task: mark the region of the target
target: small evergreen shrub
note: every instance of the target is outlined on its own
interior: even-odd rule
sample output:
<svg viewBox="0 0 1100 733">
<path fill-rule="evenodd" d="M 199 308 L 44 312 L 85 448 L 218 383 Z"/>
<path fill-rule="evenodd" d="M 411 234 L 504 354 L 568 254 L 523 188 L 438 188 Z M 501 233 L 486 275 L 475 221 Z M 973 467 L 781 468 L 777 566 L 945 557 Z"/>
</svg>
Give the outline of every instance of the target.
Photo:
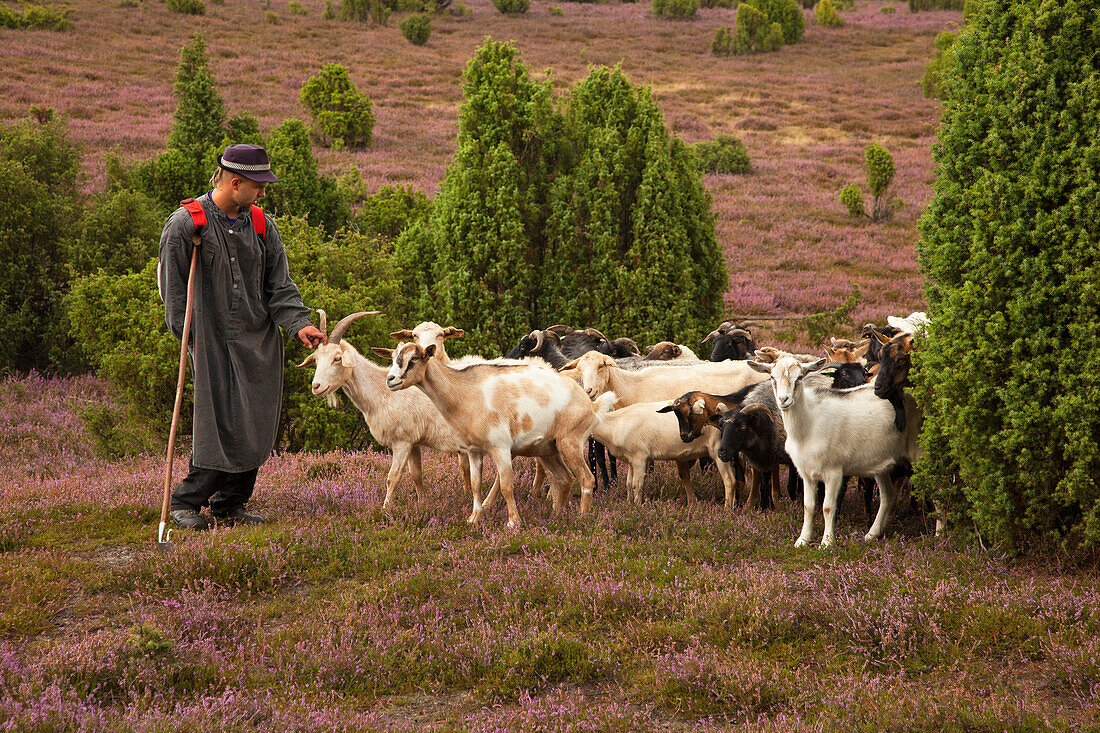
<svg viewBox="0 0 1100 733">
<path fill-rule="evenodd" d="M 293 15 L 307 15 L 307 9 L 300 3 L 292 0 L 288 3 L 287 10 L 288 14 Z"/>
<path fill-rule="evenodd" d="M 733 0 L 699 0 L 699 6 L 702 8 L 724 8 L 729 9 L 733 7 Z"/>
<path fill-rule="evenodd" d="M 180 14 L 201 15 L 205 14 L 205 3 L 201 0 L 166 0 L 166 6 L 169 11 Z"/>
<path fill-rule="evenodd" d="M 764 14 L 770 23 L 779 23 L 781 27 L 783 43 L 788 44 L 797 43 L 803 35 L 805 22 L 801 8 L 794 0 L 745 0 Z"/>
<path fill-rule="evenodd" d="M 337 13 L 342 20 L 353 20 L 361 22 L 368 22 L 375 25 L 385 26 L 392 9 L 385 4 L 384 0 L 339 0 Z"/>
<path fill-rule="evenodd" d="M 551 16 L 559 16 L 563 15 L 563 10 L 559 7 L 553 6 L 549 6 L 548 11 Z"/>
<path fill-rule="evenodd" d="M 333 0 L 326 0 L 322 12 L 322 19 L 327 20 L 332 20 L 336 19 L 337 15 L 336 5 L 334 4 Z"/>
<path fill-rule="evenodd" d="M 655 15 L 661 18 L 676 20 L 686 20 L 694 18 L 697 12 L 698 6 L 698 0 L 653 0 L 652 8 Z"/>
<path fill-rule="evenodd" d="M 431 28 L 430 19 L 428 15 L 421 13 L 415 13 L 405 18 L 400 24 L 400 28 L 405 38 L 413 45 L 422 46 L 426 44 L 431 34 Z"/>
<path fill-rule="evenodd" d="M 893 5 L 888 5 L 881 8 L 879 12 L 883 14 L 892 14 L 896 13 L 896 7 Z"/>
<path fill-rule="evenodd" d="M 268 185 L 263 205 L 272 214 L 304 217 L 312 226 L 320 226 L 331 232 L 343 226 L 349 216 L 344 203 L 340 200 L 335 179 L 319 175 L 317 163 L 313 155 L 308 129 L 301 120 L 291 118 L 286 120 L 270 133 L 267 147 L 272 167 L 277 173 L 279 180 Z"/>
<path fill-rule="evenodd" d="M 935 43 L 935 55 L 926 67 L 921 83 L 923 93 L 925 97 L 943 100 L 945 96 L 943 85 L 943 73 L 950 63 L 950 52 L 958 34 L 950 31 L 943 31 L 936 36 Z"/>
<path fill-rule="evenodd" d="M 526 13 L 530 6 L 530 0 L 493 0 L 493 3 L 497 10 L 503 14 L 522 14 Z"/>
<path fill-rule="evenodd" d="M 888 219 L 891 213 L 890 207 L 885 197 L 885 193 L 892 181 L 895 173 L 895 165 L 891 154 L 883 147 L 877 144 L 870 144 L 865 153 L 865 169 L 868 185 L 873 198 L 871 214 L 866 213 L 860 191 L 856 184 L 850 184 L 841 190 L 841 201 L 853 216 L 866 216 L 876 223 Z"/>
<path fill-rule="evenodd" d="M 265 12 L 265 22 L 270 25 L 277 25 L 280 23 L 280 19 L 277 13 L 269 10 Z"/>
<path fill-rule="evenodd" d="M 730 26 L 720 26 L 715 32 L 711 46 L 711 54 L 718 56 L 726 56 L 734 54 L 734 38 Z"/>
<path fill-rule="evenodd" d="M 313 134 L 322 144 L 335 149 L 365 147 L 370 145 L 374 121 L 371 100 L 360 93 L 348 77 L 347 69 L 338 63 L 324 65 L 319 74 L 312 77 L 303 85 L 300 96 L 301 102 L 313 121 Z"/>
<path fill-rule="evenodd" d="M 709 173 L 722 173 L 741 174 L 751 172 L 751 163 L 746 148 L 740 139 L 730 136 L 721 135 L 710 141 L 698 142 L 693 147 L 697 162 L 701 171 Z"/>
<path fill-rule="evenodd" d="M 838 12 L 836 7 L 831 0 L 820 0 L 814 8 L 814 12 L 816 21 L 819 25 L 827 27 L 838 27 L 843 25 L 843 21 Z"/>
<path fill-rule="evenodd" d="M 399 186 L 383 185 L 376 194 L 365 198 L 362 206 L 355 219 L 361 231 L 395 239 L 411 224 L 426 220 L 431 211 L 431 203 L 423 192 L 408 186 Z"/>
<path fill-rule="evenodd" d="M 126 188 L 118 188 L 99 195 L 86 209 L 68 258 L 71 267 L 76 274 L 85 275 L 101 270 L 116 275 L 141 271 L 157 253 L 160 233 L 164 223 L 163 212 L 154 200 L 144 193 Z"/>
<path fill-rule="evenodd" d="M 0 4 L 0 28 L 19 29 L 39 29 L 59 31 L 67 31 L 73 27 L 73 23 L 68 17 L 68 10 L 64 6 L 27 4 L 21 14 L 4 4 Z"/>
<path fill-rule="evenodd" d="M 733 40 L 733 53 L 740 54 L 774 51 L 779 49 L 783 44 L 783 33 L 781 25 L 776 22 L 769 22 L 767 16 L 755 7 L 746 3 L 738 6 L 736 17 L 736 29 Z"/>
</svg>

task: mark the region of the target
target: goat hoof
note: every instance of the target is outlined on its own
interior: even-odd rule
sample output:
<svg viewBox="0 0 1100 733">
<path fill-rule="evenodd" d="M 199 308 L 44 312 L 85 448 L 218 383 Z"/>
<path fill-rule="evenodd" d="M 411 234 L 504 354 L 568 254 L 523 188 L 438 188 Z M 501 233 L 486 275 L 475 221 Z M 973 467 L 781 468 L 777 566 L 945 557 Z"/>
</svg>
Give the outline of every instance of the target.
<svg viewBox="0 0 1100 733">
<path fill-rule="evenodd" d="M 832 546 L 833 542 L 831 538 L 823 538 L 819 546 L 821 550 L 822 549 L 827 549 Z"/>
<path fill-rule="evenodd" d="M 864 542 L 870 543 L 876 541 L 880 539 L 880 535 L 874 535 L 869 532 L 864 536 Z"/>
<path fill-rule="evenodd" d="M 796 540 L 794 544 L 796 548 L 808 546 L 810 544 L 809 540 L 801 537 Z"/>
<path fill-rule="evenodd" d="M 477 524 L 479 521 L 480 513 L 476 512 L 472 512 L 467 519 L 467 523 L 472 524 Z"/>
<path fill-rule="evenodd" d="M 518 531 L 522 527 L 522 523 L 518 518 L 514 520 L 509 520 L 506 526 L 509 530 L 513 530 Z"/>
</svg>

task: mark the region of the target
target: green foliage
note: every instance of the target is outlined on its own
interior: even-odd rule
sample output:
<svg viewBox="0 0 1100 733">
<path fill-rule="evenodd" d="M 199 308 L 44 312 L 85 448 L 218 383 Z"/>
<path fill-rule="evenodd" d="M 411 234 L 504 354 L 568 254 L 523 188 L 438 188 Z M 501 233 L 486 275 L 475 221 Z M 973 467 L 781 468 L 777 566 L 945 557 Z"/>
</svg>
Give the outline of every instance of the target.
<svg viewBox="0 0 1100 733">
<path fill-rule="evenodd" d="M 423 192 L 408 186 L 399 186 L 383 185 L 375 195 L 366 197 L 361 208 L 354 219 L 362 231 L 379 235 L 395 240 L 410 224 L 427 220 L 431 212 L 431 203 Z"/>
<path fill-rule="evenodd" d="M 337 13 L 342 20 L 353 20 L 361 22 L 368 22 L 375 25 L 385 26 L 392 9 L 382 0 L 339 0 L 338 4 Z"/>
<path fill-rule="evenodd" d="M 865 170 L 868 186 L 872 195 L 872 210 L 870 214 L 866 213 L 859 187 L 853 183 L 842 189 L 840 196 L 841 201 L 853 216 L 866 216 L 876 223 L 886 220 L 891 214 L 891 208 L 884 194 L 892 182 L 895 172 L 895 165 L 891 154 L 883 147 L 877 144 L 870 144 L 865 151 Z"/>
<path fill-rule="evenodd" d="M 712 39 L 711 50 L 712 54 L 718 56 L 725 56 L 734 54 L 734 39 L 730 26 L 720 26 L 716 31 Z"/>
<path fill-rule="evenodd" d="M 653 12 L 657 17 L 675 20 L 685 20 L 694 18 L 698 8 L 698 0 L 653 0 L 652 5 Z"/>
<path fill-rule="evenodd" d="M 965 0 L 908 0 L 909 8 L 911 12 L 916 12 L 934 10 L 963 10 L 965 5 Z"/>
<path fill-rule="evenodd" d="M 764 14 L 770 23 L 777 23 L 781 26 L 783 43 L 788 44 L 797 43 L 802 37 L 804 30 L 804 18 L 800 6 L 793 0 L 746 0 L 746 2 L 754 7 Z"/>
<path fill-rule="evenodd" d="M 162 447 L 162 438 L 147 418 L 136 411 L 128 408 L 101 404 L 93 404 L 80 409 L 80 415 L 84 422 L 86 430 L 93 440 L 96 455 L 107 460 L 116 460 L 146 454 L 158 453 Z"/>
<path fill-rule="evenodd" d="M 414 45 L 421 46 L 426 44 L 430 36 L 431 30 L 431 25 L 429 16 L 422 13 L 415 13 L 410 15 L 401 22 L 400 28 L 405 38 Z"/>
<path fill-rule="evenodd" d="M 332 0 L 325 0 L 325 2 L 321 17 L 325 20 L 334 20 L 337 16 L 336 6 Z"/>
<path fill-rule="evenodd" d="M 493 4 L 500 13 L 505 14 L 522 14 L 526 13 L 530 6 L 530 0 L 493 0 Z"/>
<path fill-rule="evenodd" d="M 841 202 L 845 205 L 849 212 L 853 216 L 862 216 L 866 215 L 862 194 L 858 185 L 853 183 L 846 186 L 841 190 L 840 197 Z"/>
<path fill-rule="evenodd" d="M 843 25 L 843 20 L 840 16 L 835 5 L 829 0 L 820 0 L 814 8 L 815 18 L 816 22 L 820 25 L 828 27 L 838 27 Z"/>
<path fill-rule="evenodd" d="M 171 12 L 182 14 L 201 15 L 205 14 L 205 3 L 201 0 L 166 0 L 166 7 Z"/>
<path fill-rule="evenodd" d="M 783 28 L 778 22 L 770 22 L 766 15 L 754 6 L 743 2 L 738 7 L 736 15 L 735 30 L 732 49 L 734 54 L 743 54 L 774 51 L 778 50 L 783 44 Z"/>
<path fill-rule="evenodd" d="M 100 194 L 85 210 L 76 240 L 72 244 L 68 259 L 76 275 L 87 275 L 101 269 L 111 274 L 119 274 L 141 271 L 157 253 L 159 237 L 164 221 L 162 213 L 155 201 L 145 194 L 131 189 L 120 188 Z"/>
<path fill-rule="evenodd" d="M 927 277 L 926 291 L 933 328 L 916 353 L 918 395 L 926 416 L 916 483 L 927 492 L 956 499 L 950 516 L 1019 551 L 1038 541 L 1060 540 L 1065 546 L 1095 550 L 1100 543 L 1100 361 L 1094 345 L 1100 340 L 1100 258 L 1100 223 L 1094 215 L 1100 169 L 1100 142 L 1094 132 L 1100 124 L 1100 63 L 1095 52 L 1100 20 L 1091 4 L 983 0 L 956 40 L 944 81 L 948 92 L 935 156 L 937 175 L 933 199 L 921 223 L 920 264 Z"/>
<path fill-rule="evenodd" d="M 281 22 L 278 14 L 273 11 L 265 11 L 265 22 L 270 25 L 277 25 Z"/>
<path fill-rule="evenodd" d="M 941 100 L 945 99 L 945 91 L 943 87 L 943 77 L 945 70 L 952 63 L 951 54 L 951 49 L 958 34 L 951 31 L 943 31 L 936 36 L 935 43 L 935 54 L 933 58 L 927 65 L 921 81 L 922 91 L 925 97 L 933 98 Z"/>
<path fill-rule="evenodd" d="M 339 318 L 360 310 L 383 310 L 385 315 L 364 317 L 351 326 L 347 334 L 348 341 L 369 357 L 369 346 L 393 344 L 389 333 L 406 325 L 406 316 L 398 273 L 390 248 L 384 240 L 345 229 L 331 235 L 300 217 L 280 219 L 279 226 L 285 243 L 290 271 L 308 305 L 326 310 L 332 327 Z M 279 445 L 282 449 L 328 451 L 336 448 L 361 449 L 370 446 L 370 438 L 361 414 L 346 399 L 337 410 L 329 407 L 325 401 L 313 396 L 309 387 L 313 370 L 295 368 L 302 358 L 301 347 L 288 349 L 284 378 L 284 396 Z"/>
<path fill-rule="evenodd" d="M 347 221 L 348 212 L 338 193 L 335 178 L 319 175 L 316 161 L 313 156 L 309 133 L 304 123 L 296 118 L 286 120 L 271 132 L 267 148 L 272 167 L 276 170 L 279 180 L 268 185 L 266 198 L 261 204 L 272 213 L 283 215 L 305 216 L 313 226 L 323 226 L 331 232 L 342 226 Z"/>
<path fill-rule="evenodd" d="M 579 686 L 599 678 L 599 667 L 592 649 L 584 641 L 557 633 L 553 633 L 527 641 L 507 651 L 487 673 L 485 678 L 479 686 L 479 691 L 500 700 L 513 701 L 525 694 L 533 694 L 567 680 Z"/>
<path fill-rule="evenodd" d="M 0 125 L 0 314 L 0 374 L 35 369 L 42 371 L 63 371 L 75 366 L 61 316 L 61 299 L 67 284 L 66 256 L 78 219 L 78 188 L 81 166 L 81 154 L 61 119 L 52 119 L 43 124 L 29 118 L 12 124 Z"/>
<path fill-rule="evenodd" d="M 560 7 L 552 6 L 548 6 L 548 13 L 553 16 L 559 16 L 563 15 L 563 11 Z"/>
<path fill-rule="evenodd" d="M 68 9 L 63 6 L 28 4 L 24 7 L 23 13 L 20 14 L 5 4 L 0 4 L 0 28 L 17 29 L 42 29 L 58 31 L 72 30 L 73 24 L 68 17 Z"/>
<path fill-rule="evenodd" d="M 704 8 L 726 8 L 728 9 L 733 7 L 733 0 L 699 0 L 699 7 Z"/>
<path fill-rule="evenodd" d="M 307 15 L 307 9 L 300 3 L 295 0 L 290 0 L 287 7 L 288 14 L 293 15 Z"/>
<path fill-rule="evenodd" d="M 733 136 L 719 135 L 713 140 L 696 143 L 692 148 L 701 171 L 711 173 L 751 173 L 751 163 L 746 148 L 741 140 Z"/>
<path fill-rule="evenodd" d="M 323 144 L 336 149 L 365 147 L 370 145 L 374 121 L 371 100 L 359 92 L 349 78 L 347 69 L 339 64 L 331 63 L 322 67 L 320 73 L 312 77 L 303 85 L 300 95 L 301 102 L 313 121 L 313 134 Z"/>
<path fill-rule="evenodd" d="M 869 187 L 873 196 L 877 199 L 882 196 L 892 181 L 895 173 L 895 165 L 891 154 L 883 147 L 877 144 L 872 144 L 867 147 L 865 154 L 865 170 Z"/>
</svg>

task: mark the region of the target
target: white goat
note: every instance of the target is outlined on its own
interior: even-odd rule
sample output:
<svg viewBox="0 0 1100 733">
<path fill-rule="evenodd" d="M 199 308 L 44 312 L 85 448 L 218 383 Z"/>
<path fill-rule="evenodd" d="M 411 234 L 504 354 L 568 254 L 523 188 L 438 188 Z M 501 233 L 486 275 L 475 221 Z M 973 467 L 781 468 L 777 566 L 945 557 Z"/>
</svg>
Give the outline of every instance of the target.
<svg viewBox="0 0 1100 733">
<path fill-rule="evenodd" d="M 648 462 L 652 460 L 675 461 L 687 502 L 694 503 L 695 497 L 689 473 L 692 464 L 701 457 L 709 457 L 714 460 L 723 482 L 727 505 L 732 507 L 735 482 L 734 473 L 730 463 L 718 460 L 717 455 L 721 434 L 716 428 L 708 426 L 698 438 L 686 444 L 681 438 L 676 414 L 669 414 L 673 408 L 666 401 L 633 404 L 619 409 L 613 407 L 618 398 L 613 391 L 599 396 L 596 400 L 597 420 L 592 436 L 607 448 L 615 457 L 628 463 L 629 469 L 627 484 L 635 503 L 641 503 L 643 498 L 642 488 Z"/>
<path fill-rule="evenodd" d="M 383 510 L 388 509 L 403 471 L 407 468 L 417 492 L 418 500 L 423 502 L 423 484 L 420 449 L 425 448 L 451 454 L 459 454 L 463 481 L 469 487 L 470 473 L 460 437 L 425 395 L 417 391 L 393 393 L 385 387 L 387 370 L 364 357 L 350 344 L 342 339 L 347 327 L 358 318 L 379 313 L 375 311 L 355 313 L 346 317 L 336 324 L 328 338 L 328 343 L 319 345 L 298 367 L 316 366 L 311 386 L 314 395 L 326 398 L 334 408 L 338 399 L 335 393 L 341 388 L 362 414 L 373 437 L 382 445 L 393 450 L 393 458 L 387 477 Z M 327 319 L 325 311 L 319 309 L 321 330 L 326 331 Z"/>
<path fill-rule="evenodd" d="M 387 376 L 387 388 L 396 391 L 417 385 L 459 435 L 469 459 L 473 509 L 467 521 L 477 523 L 483 507 L 480 498 L 481 461 L 486 453 L 492 456 L 497 467 L 499 488 L 508 504 L 509 527 L 520 527 L 521 521 L 513 494 L 512 455 L 539 456 L 551 475 L 555 512 L 561 511 L 575 475 L 582 482 L 581 514 L 590 510 L 594 479 L 583 458 L 583 446 L 597 418 L 590 400 L 574 381 L 560 377 L 554 370 L 528 364 L 474 363 L 457 370 L 434 359 L 435 344 L 422 347 L 414 343 L 400 343 L 395 350 L 375 348 L 374 353 L 393 360 Z"/>
<path fill-rule="evenodd" d="M 806 383 L 805 375 L 824 367 L 825 358 L 806 365 L 792 356 L 783 356 L 770 365 L 749 362 L 753 368 L 770 375 L 786 435 L 785 448 L 804 482 L 804 522 L 795 546 L 805 546 L 811 542 L 817 493 L 812 488 L 821 480 L 826 485 L 823 512 L 825 526 L 821 546 L 826 547 L 833 543 L 837 496 L 844 476 L 874 476 L 879 489 L 880 502 L 875 521 L 864 538 L 869 541 L 880 537 L 896 497 L 889 470 L 899 463 L 915 462 L 920 453 L 918 439 L 922 416 L 912 396 L 904 394 L 906 411 L 909 417 L 904 433 L 894 427 L 894 411 L 889 402 L 875 396 L 873 384 L 841 390 Z"/>
<path fill-rule="evenodd" d="M 606 392 L 615 392 L 618 397 L 617 407 L 643 402 L 674 399 L 688 391 L 697 390 L 719 394 L 731 393 L 747 385 L 764 381 L 766 378 L 749 367 L 746 361 L 707 362 L 680 366 L 673 362 L 660 367 L 629 371 L 619 368 L 612 358 L 596 352 L 589 352 L 565 365 L 560 374 L 580 380 L 585 390 L 592 399 Z"/>
</svg>

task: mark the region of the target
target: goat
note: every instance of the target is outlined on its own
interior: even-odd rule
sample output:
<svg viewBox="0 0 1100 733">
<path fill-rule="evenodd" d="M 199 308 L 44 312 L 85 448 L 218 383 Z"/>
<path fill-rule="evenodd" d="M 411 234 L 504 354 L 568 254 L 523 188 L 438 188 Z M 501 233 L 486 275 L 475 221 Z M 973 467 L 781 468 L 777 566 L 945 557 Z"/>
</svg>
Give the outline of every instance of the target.
<svg viewBox="0 0 1100 733">
<path fill-rule="evenodd" d="M 648 461 L 669 460 L 676 463 L 680 480 L 684 486 L 686 502 L 695 503 L 695 497 L 689 473 L 691 465 L 699 458 L 707 456 L 714 458 L 717 454 L 719 436 L 716 430 L 711 429 L 695 441 L 684 443 L 680 438 L 675 418 L 655 413 L 667 413 L 670 407 L 663 402 L 637 403 L 618 409 L 613 409 L 618 397 L 613 393 L 605 393 L 596 399 L 597 420 L 592 433 L 612 454 L 628 463 L 628 489 L 635 503 L 642 503 L 642 489 Z M 725 488 L 727 505 L 732 505 L 734 478 L 727 464 L 718 468 Z"/>
<path fill-rule="evenodd" d="M 546 330 L 557 334 L 561 337 L 560 348 L 563 354 L 569 359 L 574 359 L 590 351 L 596 351 L 615 358 L 624 358 L 634 355 L 640 355 L 640 351 L 635 342 L 628 338 L 619 338 L 612 341 L 594 328 L 587 328 L 582 331 L 561 324 L 550 327 Z"/>
<path fill-rule="evenodd" d="M 711 339 L 715 339 L 709 361 L 715 362 L 727 360 L 745 360 L 750 359 L 757 348 L 757 344 L 748 329 L 760 326 L 753 321 L 725 321 L 716 329 L 706 336 L 700 343 L 704 344 Z"/>
<path fill-rule="evenodd" d="M 867 382 L 870 377 L 870 373 L 861 361 L 869 347 L 869 341 L 857 345 L 847 341 L 833 341 L 832 347 L 826 346 L 824 350 L 829 362 L 824 369 L 830 370 L 833 377 L 832 387 L 839 389 L 858 386 Z"/>
<path fill-rule="evenodd" d="M 874 392 L 877 397 L 889 401 L 893 407 L 895 415 L 895 426 L 899 432 L 904 432 L 906 423 L 906 413 L 903 401 L 904 387 L 909 385 L 909 374 L 911 367 L 911 354 L 914 338 L 912 334 L 903 332 L 891 338 L 876 333 L 876 339 L 880 345 L 879 370 L 874 383 Z"/>
<path fill-rule="evenodd" d="M 688 346 L 676 344 L 668 341 L 661 341 L 654 345 L 646 348 L 648 353 L 642 358 L 647 361 L 678 361 L 699 362 L 700 360 L 696 354 Z"/>
<path fill-rule="evenodd" d="M 389 335 L 398 342 L 405 341 L 412 341 L 424 347 L 434 343 L 436 347 L 436 358 L 443 363 L 447 363 L 451 361 L 445 347 L 445 340 L 464 336 L 464 330 L 451 326 L 444 328 L 431 321 L 426 321 L 419 324 L 412 330 L 406 329 L 393 332 Z"/>
<path fill-rule="evenodd" d="M 752 383 L 763 381 L 763 377 L 753 371 L 746 362 L 701 363 L 681 366 L 669 365 L 659 368 L 650 368 L 634 372 L 620 369 L 612 358 L 597 353 L 589 353 L 568 363 L 561 373 L 580 379 L 586 391 L 592 399 L 605 392 L 613 391 L 619 396 L 617 406 L 660 400 L 671 400 L 691 389 L 717 393 L 734 391 Z"/>
<path fill-rule="evenodd" d="M 754 472 L 753 486 L 749 495 L 759 494 L 762 508 L 770 508 L 779 498 L 779 466 L 788 466 L 788 493 L 793 501 L 795 497 L 795 473 L 789 457 L 784 449 L 785 433 L 773 399 L 770 404 L 764 401 L 754 402 L 714 415 L 710 420 L 721 432 L 718 456 L 722 462 L 734 462 L 740 455 Z M 766 394 L 771 391 L 769 385 L 761 384 L 754 387 L 754 393 L 760 391 Z M 767 486 L 760 485 L 765 476 Z"/>
<path fill-rule="evenodd" d="M 506 354 L 504 358 L 515 359 L 524 359 L 532 357 L 538 357 L 545 361 L 555 370 L 560 370 L 569 360 L 562 352 L 560 346 L 560 338 L 556 332 L 535 330 L 520 339 L 516 346 Z"/>
<path fill-rule="evenodd" d="M 513 493 L 512 455 L 538 456 L 551 476 L 554 512 L 561 512 L 574 477 L 580 479 L 582 490 L 580 512 L 585 515 L 591 507 L 594 479 L 583 458 L 583 442 L 590 435 L 596 421 L 594 408 L 584 392 L 572 379 L 564 379 L 551 369 L 527 364 L 473 363 L 457 370 L 433 358 L 436 348 L 433 343 L 424 348 L 414 343 L 400 343 L 396 349 L 373 348 L 374 353 L 392 360 L 385 385 L 394 392 L 415 386 L 426 395 L 459 436 L 469 459 L 473 506 L 468 522 L 478 523 L 483 508 L 480 497 L 481 462 L 486 454 L 491 455 L 497 467 L 499 488 L 508 505 L 508 527 L 517 528 L 522 524 Z"/>
<path fill-rule="evenodd" d="M 922 417 L 912 396 L 904 395 L 905 405 L 911 417 L 905 433 L 892 429 L 892 410 L 873 393 L 873 384 L 842 390 L 807 385 L 806 376 L 824 366 L 825 359 L 804 365 L 791 357 L 783 357 L 771 365 L 750 362 L 750 367 L 770 376 L 786 434 L 785 448 L 807 488 L 823 480 L 825 487 L 823 511 L 825 527 L 821 545 L 825 548 L 833 543 L 837 494 L 844 475 L 874 476 L 879 489 L 880 503 L 875 520 L 864 539 L 869 541 L 882 536 L 885 522 L 893 506 L 895 493 L 890 476 L 892 467 L 903 462 L 914 463 L 920 454 L 918 438 Z M 816 508 L 816 491 L 804 490 L 804 516 L 802 529 L 795 546 L 809 545 L 813 531 L 813 518 Z"/>
<path fill-rule="evenodd" d="M 869 339 L 869 348 L 866 354 L 866 361 L 868 365 L 880 362 L 881 343 L 876 338 L 881 335 L 891 338 L 901 333 L 900 329 L 893 326 L 878 327 L 871 323 L 866 323 L 861 330 L 861 339 Z"/>
<path fill-rule="evenodd" d="M 326 398 L 334 408 L 337 401 L 336 391 L 342 389 L 361 413 L 374 439 L 392 450 L 393 457 L 387 477 L 383 511 L 390 507 L 394 491 L 406 467 L 417 491 L 419 501 L 423 502 L 423 483 L 420 452 L 423 448 L 460 455 L 463 482 L 469 486 L 470 471 L 460 438 L 426 396 L 418 391 L 392 393 L 386 387 L 386 369 L 365 358 L 350 344 L 342 339 L 351 322 L 376 311 L 351 314 L 338 322 L 329 335 L 327 344 L 321 344 L 297 366 L 301 368 L 316 364 L 311 386 L 314 395 Z M 321 331 L 327 330 L 327 314 L 319 309 Z"/>
</svg>

